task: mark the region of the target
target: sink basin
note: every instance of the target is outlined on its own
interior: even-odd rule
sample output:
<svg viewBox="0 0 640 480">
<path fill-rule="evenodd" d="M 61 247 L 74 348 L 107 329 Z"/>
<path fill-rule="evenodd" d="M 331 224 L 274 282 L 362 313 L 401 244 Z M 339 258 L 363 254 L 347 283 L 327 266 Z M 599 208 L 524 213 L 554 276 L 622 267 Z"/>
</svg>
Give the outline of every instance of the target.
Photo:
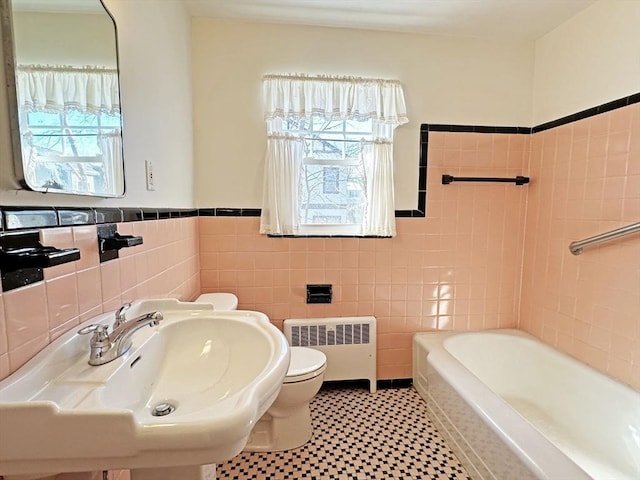
<svg viewBox="0 0 640 480">
<path fill-rule="evenodd" d="M 136 469 L 217 463 L 230 459 L 242 450 L 254 424 L 270 406 L 278 394 L 289 364 L 289 349 L 285 338 L 263 313 L 248 311 L 214 311 L 210 305 L 167 300 L 136 301 L 127 313 L 128 318 L 152 311 L 161 311 L 165 317 L 158 326 L 141 328 L 132 335 L 132 348 L 123 356 L 101 366 L 88 366 L 89 338 L 73 331 L 61 336 L 16 372 L 0 383 L 0 475 L 33 475 L 66 472 L 128 468 Z M 110 314 L 89 321 L 77 328 L 94 323 L 111 324 L 114 316 Z M 171 412 L 163 416 L 154 416 L 158 413 Z"/>
</svg>

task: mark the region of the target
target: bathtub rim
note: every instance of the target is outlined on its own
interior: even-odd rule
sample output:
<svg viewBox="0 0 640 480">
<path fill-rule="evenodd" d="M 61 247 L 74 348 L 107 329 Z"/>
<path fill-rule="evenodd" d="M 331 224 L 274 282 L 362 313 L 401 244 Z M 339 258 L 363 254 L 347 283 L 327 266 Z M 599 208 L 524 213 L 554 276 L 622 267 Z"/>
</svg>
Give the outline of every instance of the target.
<svg viewBox="0 0 640 480">
<path fill-rule="evenodd" d="M 573 480 L 592 479 L 592 477 L 546 437 L 527 419 L 481 381 L 445 348 L 444 343 L 447 337 L 464 334 L 489 333 L 520 337 L 532 340 L 556 352 L 561 353 L 526 332 L 515 329 L 488 329 L 473 331 L 440 331 L 418 332 L 413 335 L 414 349 L 417 342 L 426 351 L 427 365 L 435 370 L 455 391 L 502 441 L 505 445 L 537 478 L 551 480 L 559 478 L 569 478 Z M 415 386 L 423 398 L 429 392 L 420 392 L 421 387 Z M 526 429 L 521 428 L 522 422 L 528 425 Z"/>
</svg>

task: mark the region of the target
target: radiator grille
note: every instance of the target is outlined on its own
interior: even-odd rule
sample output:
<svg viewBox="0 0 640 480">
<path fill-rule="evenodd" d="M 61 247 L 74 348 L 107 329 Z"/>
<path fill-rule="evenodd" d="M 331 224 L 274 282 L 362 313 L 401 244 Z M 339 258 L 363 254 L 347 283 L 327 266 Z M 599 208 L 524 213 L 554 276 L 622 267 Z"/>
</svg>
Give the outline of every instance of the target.
<svg viewBox="0 0 640 480">
<path fill-rule="evenodd" d="M 329 381 L 355 380 L 364 379 L 369 380 L 371 393 L 376 392 L 376 371 L 377 329 L 375 316 L 357 316 L 355 317 L 346 317 L 291 319 L 284 320 L 283 329 L 285 335 L 292 347 L 303 347 L 316 349 L 324 353 L 327 359 L 326 369 L 324 373 L 324 380 Z"/>
<path fill-rule="evenodd" d="M 304 325 L 291 327 L 291 346 L 314 346 L 370 344 L 370 325 L 366 323 L 359 324 L 318 325 Z"/>
</svg>

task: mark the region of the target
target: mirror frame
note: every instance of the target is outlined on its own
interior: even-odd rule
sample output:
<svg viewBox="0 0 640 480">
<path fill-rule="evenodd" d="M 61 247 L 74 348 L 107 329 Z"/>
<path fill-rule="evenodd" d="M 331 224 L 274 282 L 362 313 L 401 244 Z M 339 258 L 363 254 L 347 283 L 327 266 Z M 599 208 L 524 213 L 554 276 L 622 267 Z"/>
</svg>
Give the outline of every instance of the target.
<svg viewBox="0 0 640 480">
<path fill-rule="evenodd" d="M 122 198 L 126 196 L 126 177 L 122 112 L 120 117 L 122 144 L 122 194 L 102 194 L 37 190 L 29 186 L 26 181 L 24 172 L 22 151 L 16 76 L 16 53 L 12 11 L 12 0 L 0 0 L 0 29 L 4 60 L 5 83 L 7 88 L 8 122 L 10 127 L 11 147 L 14 172 L 14 179 L 21 189 L 41 193 L 51 193 L 94 197 L 101 198 Z M 118 93 L 121 105 L 120 70 L 118 36 L 117 25 L 115 19 L 105 4 L 103 0 L 92 0 L 100 3 L 113 24 L 114 32 L 116 67 L 118 74 Z"/>
</svg>

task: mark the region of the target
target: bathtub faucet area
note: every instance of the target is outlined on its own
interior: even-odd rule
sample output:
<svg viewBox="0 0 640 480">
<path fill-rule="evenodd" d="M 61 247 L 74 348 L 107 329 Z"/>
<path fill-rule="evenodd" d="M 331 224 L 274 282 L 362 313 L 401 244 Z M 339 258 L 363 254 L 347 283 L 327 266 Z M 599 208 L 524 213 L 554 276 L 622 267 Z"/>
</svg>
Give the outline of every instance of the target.
<svg viewBox="0 0 640 480">
<path fill-rule="evenodd" d="M 108 327 L 104 325 L 100 325 L 96 324 L 85 327 L 77 332 L 82 335 L 92 334 L 90 341 L 90 353 L 89 364 L 95 366 L 106 364 L 118 358 L 123 355 L 130 349 L 132 344 L 131 337 L 136 331 L 145 326 L 156 326 L 164 318 L 162 312 L 158 311 L 154 311 L 141 315 L 134 319 L 126 321 L 122 316 L 116 323 L 112 332 L 108 334 Z"/>
</svg>

